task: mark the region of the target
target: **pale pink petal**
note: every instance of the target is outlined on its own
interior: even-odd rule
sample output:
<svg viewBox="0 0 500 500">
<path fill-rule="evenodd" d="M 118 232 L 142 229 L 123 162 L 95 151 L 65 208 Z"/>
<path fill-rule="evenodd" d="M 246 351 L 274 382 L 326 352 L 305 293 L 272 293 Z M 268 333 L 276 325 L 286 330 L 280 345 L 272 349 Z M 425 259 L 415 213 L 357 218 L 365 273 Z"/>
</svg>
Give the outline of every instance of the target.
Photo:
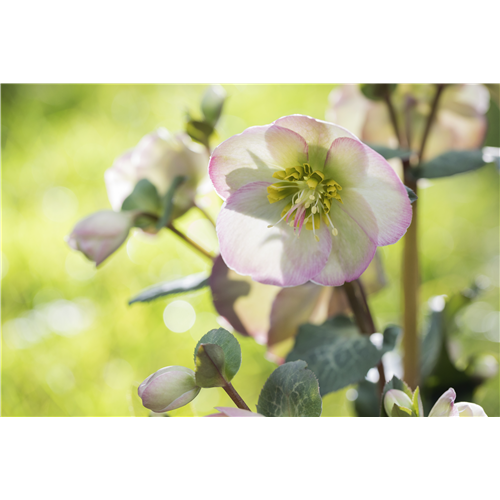
<svg viewBox="0 0 500 500">
<path fill-rule="evenodd" d="M 462 402 L 454 404 L 459 413 L 459 417 L 488 417 L 484 410 L 481 406 L 474 403 Z"/>
<path fill-rule="evenodd" d="M 233 136 L 222 143 L 214 150 L 209 163 L 209 175 L 217 193 L 224 199 L 246 184 L 258 181 L 277 182 L 272 176 L 275 171 L 300 165 L 307 161 L 307 145 L 304 139 L 298 134 L 285 128 L 272 124 L 264 126 L 250 127 L 240 134 Z"/>
<path fill-rule="evenodd" d="M 296 335 L 300 325 L 308 322 L 316 307 L 321 294 L 324 288 L 312 283 L 306 283 L 299 286 L 282 289 L 277 295 L 272 306 L 270 322 L 270 328 L 268 336 L 268 347 Z"/>
<path fill-rule="evenodd" d="M 325 174 L 328 178 L 332 178 L 342 186 L 341 196 L 343 203 L 338 206 L 355 220 L 377 246 L 392 244 L 399 240 L 405 233 L 412 220 L 412 209 L 405 187 L 393 169 L 383 157 L 359 141 L 348 138 L 341 138 L 334 141 L 329 151 L 325 164 Z"/>
<path fill-rule="evenodd" d="M 222 208 L 217 221 L 217 230 L 221 254 L 227 266 L 240 274 L 248 275 L 260 283 L 282 286 L 295 286 L 305 283 L 320 272 L 328 259 L 332 245 L 331 238 L 326 224 L 322 224 L 320 229 L 316 231 L 320 242 L 316 241 L 312 231 L 304 230 L 298 238 L 291 227 L 283 221 L 273 227 L 267 227 L 280 221 L 282 209 L 286 206 L 286 200 L 270 204 L 267 198 L 267 187 L 270 183 L 256 182 L 242 187 L 229 198 Z"/>
<path fill-rule="evenodd" d="M 337 125 L 316 119 L 308 116 L 300 115 L 290 115 L 277 120 L 275 124 L 292 130 L 304 138 L 308 145 L 309 161 L 313 169 L 322 170 L 327 153 L 333 141 L 340 137 L 348 137 L 356 139 L 356 136 L 344 128 Z"/>
<path fill-rule="evenodd" d="M 253 280 L 248 276 L 243 276 L 228 268 L 220 255 L 215 259 L 209 282 L 212 293 L 214 307 L 221 316 L 225 318 L 236 331 L 244 335 L 252 336 L 258 343 L 266 344 L 270 321 L 271 307 L 276 296 L 281 289 L 275 286 L 262 284 Z"/>
<path fill-rule="evenodd" d="M 454 403 L 456 398 L 456 394 L 453 388 L 450 388 L 442 395 L 434 405 L 430 412 L 428 416 L 431 417 L 459 417 L 459 412 Z"/>
<path fill-rule="evenodd" d="M 373 259 L 376 250 L 376 246 L 354 220 L 346 213 L 339 208 L 338 204 L 333 204 L 329 215 L 334 225 L 338 230 L 338 236 L 331 236 L 332 242 L 332 247 L 330 255 L 326 264 L 320 273 L 311 280 L 316 283 L 327 286 L 339 286 L 346 282 L 352 281 L 360 276 L 365 270 Z"/>
<path fill-rule="evenodd" d="M 246 410 L 238 408 L 230 407 L 216 407 L 214 408 L 229 417 L 264 417 L 264 415 Z"/>
</svg>

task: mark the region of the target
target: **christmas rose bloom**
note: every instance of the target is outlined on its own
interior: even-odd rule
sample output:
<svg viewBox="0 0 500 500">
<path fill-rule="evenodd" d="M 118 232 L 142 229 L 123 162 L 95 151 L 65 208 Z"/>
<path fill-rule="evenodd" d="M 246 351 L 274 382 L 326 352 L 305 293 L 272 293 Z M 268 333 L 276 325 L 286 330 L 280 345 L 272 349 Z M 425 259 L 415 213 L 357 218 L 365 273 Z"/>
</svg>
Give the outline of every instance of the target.
<svg viewBox="0 0 500 500">
<path fill-rule="evenodd" d="M 270 125 L 252 127 L 226 140 L 215 149 L 209 162 L 209 175 L 217 193 L 225 200 L 217 221 L 217 230 L 221 254 L 228 267 L 261 283 L 285 287 L 297 286 L 310 281 L 327 286 L 339 286 L 360 276 L 372 260 L 377 247 L 395 243 L 404 235 L 411 221 L 412 211 L 405 187 L 387 161 L 344 128 L 306 116 L 294 115 L 281 118 Z"/>
<path fill-rule="evenodd" d="M 453 388 L 450 388 L 440 397 L 431 410 L 428 417 L 487 417 L 487 416 L 482 407 L 474 403 L 463 402 L 457 403 L 454 402 L 456 398 L 456 394 Z"/>
</svg>

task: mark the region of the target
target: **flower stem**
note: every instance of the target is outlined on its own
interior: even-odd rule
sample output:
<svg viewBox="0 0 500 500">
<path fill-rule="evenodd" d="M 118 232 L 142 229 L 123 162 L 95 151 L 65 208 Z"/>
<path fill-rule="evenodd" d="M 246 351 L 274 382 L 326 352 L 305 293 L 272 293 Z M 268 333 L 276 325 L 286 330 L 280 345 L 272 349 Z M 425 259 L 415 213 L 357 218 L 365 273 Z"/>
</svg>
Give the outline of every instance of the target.
<svg viewBox="0 0 500 500">
<path fill-rule="evenodd" d="M 238 408 L 245 410 L 251 411 L 249 407 L 246 404 L 241 397 L 234 388 L 230 382 L 227 382 L 227 385 L 223 386 L 223 388 Z"/>
<path fill-rule="evenodd" d="M 204 255 L 212 260 L 216 257 L 213 256 L 206 250 L 191 239 L 177 229 L 170 223 L 167 227 L 178 236 L 181 238 L 190 245 Z"/>
<path fill-rule="evenodd" d="M 361 333 L 369 335 L 377 332 L 371 312 L 369 308 L 365 292 L 361 280 L 357 279 L 351 282 L 346 282 L 343 286 L 345 291 L 351 308 L 354 314 L 356 322 Z M 379 381 L 378 383 L 379 395 L 381 395 L 386 382 L 385 377 L 384 368 L 381 360 L 377 367 L 379 374 Z"/>
<path fill-rule="evenodd" d="M 441 94 L 445 87 L 445 84 L 437 84 L 436 92 L 434 98 L 431 108 L 431 111 L 428 118 L 422 139 L 420 150 L 418 155 L 419 163 L 422 159 L 425 147 L 429 133 L 437 111 L 439 101 Z"/>
</svg>

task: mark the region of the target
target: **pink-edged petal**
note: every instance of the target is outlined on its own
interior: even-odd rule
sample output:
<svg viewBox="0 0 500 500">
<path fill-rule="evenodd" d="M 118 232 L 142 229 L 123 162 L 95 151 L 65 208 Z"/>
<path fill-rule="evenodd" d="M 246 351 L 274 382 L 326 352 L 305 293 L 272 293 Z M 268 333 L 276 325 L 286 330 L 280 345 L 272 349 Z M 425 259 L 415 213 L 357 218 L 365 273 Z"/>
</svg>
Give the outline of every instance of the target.
<svg viewBox="0 0 500 500">
<path fill-rule="evenodd" d="M 295 235 L 292 228 L 283 221 L 273 227 L 267 227 L 277 223 L 281 217 L 281 213 L 287 202 L 286 200 L 270 204 L 267 198 L 267 187 L 270 183 L 256 182 L 244 186 L 231 195 L 222 208 L 217 220 L 217 230 L 221 254 L 228 267 L 243 275 L 249 275 L 255 280 L 265 284 L 281 286 L 295 286 L 303 284 L 319 273 L 327 261 L 332 245 L 328 227 L 324 223 L 316 233 L 319 237 L 319 242 L 316 241 L 312 231 L 303 230 L 299 238 Z"/>
<path fill-rule="evenodd" d="M 228 268 L 220 255 L 215 260 L 209 282 L 212 293 L 214 306 L 218 313 L 227 320 L 236 331 L 244 335 L 251 336 L 258 342 L 262 344 L 266 344 L 270 321 L 271 307 L 276 296 L 281 289 L 275 286 L 262 284 L 253 280 L 248 276 L 243 276 Z"/>
<path fill-rule="evenodd" d="M 268 336 L 268 346 L 271 346 L 288 338 L 295 336 L 300 325 L 308 321 L 316 308 L 321 294 L 324 288 L 312 283 L 307 283 L 300 286 L 287 288 L 282 289 L 277 295 L 272 306 L 270 322 L 270 328 Z"/>
<path fill-rule="evenodd" d="M 428 416 L 431 417 L 459 417 L 459 412 L 454 403 L 456 398 L 456 394 L 453 388 L 450 388 L 442 395 L 434 405 L 430 412 Z"/>
<path fill-rule="evenodd" d="M 209 163 L 209 175 L 216 191 L 224 200 L 241 187 L 252 182 L 263 181 L 272 183 L 276 181 L 272 176 L 275 171 L 303 164 L 308 159 L 308 149 L 306 141 L 298 134 L 286 128 L 271 124 L 271 125 L 251 127 L 240 134 L 233 136 L 222 143 L 214 150 Z"/>
<path fill-rule="evenodd" d="M 346 213 L 341 210 L 337 204 L 333 204 L 330 213 L 330 217 L 334 225 L 338 230 L 338 236 L 330 236 L 332 243 L 332 248 L 327 262 L 321 272 L 311 280 L 316 283 L 327 286 L 339 286 L 346 282 L 350 282 L 358 278 L 365 270 L 373 259 L 376 250 L 376 246 L 356 222 Z"/>
<path fill-rule="evenodd" d="M 340 137 L 348 137 L 356 139 L 356 136 L 343 127 L 307 116 L 301 115 L 290 115 L 277 120 L 275 124 L 289 129 L 297 133 L 304 138 L 308 145 L 309 161 L 313 169 L 322 170 L 327 153 L 333 141 Z"/>
<path fill-rule="evenodd" d="M 246 410 L 238 408 L 230 407 L 215 407 L 215 409 L 229 417 L 264 417 L 264 415 Z"/>
<path fill-rule="evenodd" d="M 399 240 L 405 233 L 411 222 L 412 216 L 412 210 L 406 189 L 397 175 L 385 159 L 373 150 L 359 141 L 348 138 L 341 138 L 333 141 L 325 163 L 325 175 L 332 178 L 342 186 L 341 197 L 344 204 L 339 206 L 354 219 L 376 245 L 380 246 L 392 244 Z"/>
</svg>

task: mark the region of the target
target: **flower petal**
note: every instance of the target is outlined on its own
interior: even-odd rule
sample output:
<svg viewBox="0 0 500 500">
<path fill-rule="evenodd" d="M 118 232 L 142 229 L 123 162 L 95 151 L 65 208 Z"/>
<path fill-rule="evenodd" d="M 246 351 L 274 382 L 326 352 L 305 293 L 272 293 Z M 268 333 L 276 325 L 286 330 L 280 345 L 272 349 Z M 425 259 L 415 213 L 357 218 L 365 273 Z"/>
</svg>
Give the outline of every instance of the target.
<svg viewBox="0 0 500 500">
<path fill-rule="evenodd" d="M 473 403 L 463 402 L 454 404 L 459 413 L 459 417 L 487 417 L 487 416 L 483 408 L 479 405 Z"/>
<path fill-rule="evenodd" d="M 320 272 L 327 261 L 332 245 L 328 227 L 324 223 L 316 233 L 319 237 L 319 242 L 315 241 L 313 231 L 303 230 L 299 238 L 295 235 L 292 228 L 283 221 L 273 227 L 267 226 L 277 223 L 281 217 L 281 213 L 288 201 L 284 200 L 270 204 L 267 198 L 267 187 L 270 183 L 256 182 L 244 186 L 230 196 L 222 208 L 217 221 L 217 232 L 220 244 L 221 255 L 228 267 L 243 275 L 250 275 L 253 279 L 262 283 L 281 286 L 295 286 L 305 283 Z"/>
<path fill-rule="evenodd" d="M 377 246 L 382 246 L 395 243 L 404 235 L 412 220 L 412 209 L 405 187 L 393 169 L 383 157 L 367 146 L 358 141 L 348 138 L 341 138 L 333 141 L 325 163 L 325 175 L 332 178 L 342 186 L 341 196 L 344 204 L 339 207 L 349 214 L 360 226 Z"/>
<path fill-rule="evenodd" d="M 331 145 L 334 140 L 340 137 L 348 137 L 356 139 L 356 136 L 344 128 L 334 124 L 312 118 L 312 117 L 301 115 L 291 115 L 276 120 L 275 124 L 294 131 L 304 138 L 308 145 L 309 162 L 314 169 L 322 170 L 324 165 L 326 156 Z"/>
<path fill-rule="evenodd" d="M 258 343 L 266 344 L 270 320 L 271 308 L 274 300 L 281 288 L 262 284 L 253 280 L 248 276 L 242 276 L 227 267 L 220 255 L 215 259 L 209 282 L 212 293 L 214 306 L 218 313 L 226 319 L 237 332 L 254 338 Z"/>
<path fill-rule="evenodd" d="M 215 409 L 222 413 L 216 414 L 212 414 L 206 416 L 208 417 L 264 417 L 264 415 L 246 410 L 238 408 L 228 407 L 215 407 Z"/>
<path fill-rule="evenodd" d="M 307 143 L 300 135 L 288 129 L 273 124 L 264 126 L 250 127 L 240 134 L 233 136 L 222 143 L 214 150 L 209 165 L 209 175 L 216 191 L 224 200 L 241 187 L 247 184 L 258 181 L 275 182 L 272 176 L 274 171 L 299 165 L 307 161 Z"/>
<path fill-rule="evenodd" d="M 459 417 L 459 412 L 454 402 L 456 398 L 456 394 L 453 388 L 450 388 L 442 395 L 434 405 L 430 412 L 428 416 L 431 417 Z"/>
<path fill-rule="evenodd" d="M 336 204 L 333 204 L 329 215 L 334 225 L 338 230 L 338 236 L 329 236 L 332 240 L 332 248 L 328 261 L 320 273 L 311 280 L 316 283 L 327 286 L 339 286 L 346 282 L 356 279 L 363 273 L 373 259 L 376 250 L 376 246 L 356 222 Z"/>
</svg>

